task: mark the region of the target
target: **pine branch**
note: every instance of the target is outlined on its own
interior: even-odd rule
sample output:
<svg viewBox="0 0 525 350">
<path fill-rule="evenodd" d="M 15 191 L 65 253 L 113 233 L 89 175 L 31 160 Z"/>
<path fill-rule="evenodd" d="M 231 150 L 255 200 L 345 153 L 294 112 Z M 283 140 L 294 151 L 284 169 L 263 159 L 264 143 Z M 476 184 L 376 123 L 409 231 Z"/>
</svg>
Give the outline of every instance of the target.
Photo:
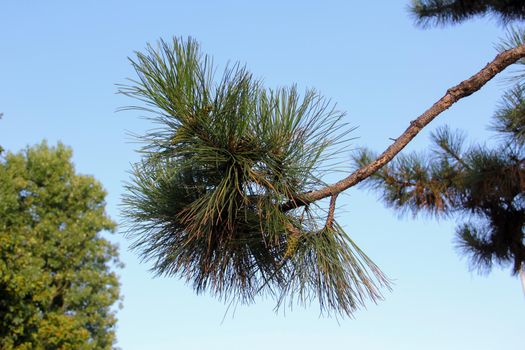
<svg viewBox="0 0 525 350">
<path fill-rule="evenodd" d="M 502 24 L 506 24 L 512 21 L 519 21 L 525 19 L 525 7 L 522 0 L 413 0 L 412 4 L 409 8 L 415 18 L 417 24 L 423 27 L 427 27 L 431 25 L 437 25 L 456 24 L 477 16 L 484 16 L 489 15 L 495 18 Z"/>
<path fill-rule="evenodd" d="M 415 120 L 411 121 L 409 127 L 373 162 L 365 166 L 360 168 L 345 178 L 333 184 L 311 192 L 303 194 L 285 203 L 281 207 L 282 210 L 287 211 L 342 192 L 354 186 L 372 175 L 393 159 L 419 132 L 440 114 L 461 99 L 470 95 L 477 91 L 495 76 L 520 59 L 525 58 L 525 44 L 505 51 L 499 54 L 481 70 L 470 78 L 447 90 L 444 96 L 441 98 Z"/>
<path fill-rule="evenodd" d="M 437 152 L 442 154 L 448 162 L 450 158 L 465 169 L 468 170 L 471 168 L 463 158 L 461 150 L 464 142 L 464 134 L 457 132 L 454 134 L 451 132 L 449 127 L 448 127 L 439 128 L 436 132 L 432 133 L 431 138 L 438 148 Z"/>
<path fill-rule="evenodd" d="M 335 209 L 336 205 L 336 201 L 338 194 L 334 194 L 336 195 L 331 196 L 330 202 L 329 209 L 326 221 L 325 226 L 329 228 L 333 228 L 334 222 Z"/>
<path fill-rule="evenodd" d="M 446 144 L 444 144 L 440 146 L 443 150 L 459 164 L 464 168 L 467 169 L 469 169 L 469 165 L 464 161 L 462 157 L 458 154 Z"/>
</svg>

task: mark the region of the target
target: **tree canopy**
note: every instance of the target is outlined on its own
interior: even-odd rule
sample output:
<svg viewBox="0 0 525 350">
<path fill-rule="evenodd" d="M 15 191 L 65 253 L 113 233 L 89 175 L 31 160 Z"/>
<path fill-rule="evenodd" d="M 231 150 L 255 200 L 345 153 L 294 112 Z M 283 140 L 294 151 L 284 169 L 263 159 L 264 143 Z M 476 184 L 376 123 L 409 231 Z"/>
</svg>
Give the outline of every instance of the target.
<svg viewBox="0 0 525 350">
<path fill-rule="evenodd" d="M 112 305 L 119 300 L 119 285 L 117 276 L 110 268 L 119 265 L 116 247 L 101 236 L 101 231 L 113 231 L 116 225 L 105 213 L 105 192 L 100 184 L 91 176 L 77 175 L 71 161 L 72 150 L 60 144 L 50 148 L 45 142 L 16 154 L 8 153 L 0 164 L 0 349 L 111 349 L 115 341 L 116 318 Z"/>
</svg>

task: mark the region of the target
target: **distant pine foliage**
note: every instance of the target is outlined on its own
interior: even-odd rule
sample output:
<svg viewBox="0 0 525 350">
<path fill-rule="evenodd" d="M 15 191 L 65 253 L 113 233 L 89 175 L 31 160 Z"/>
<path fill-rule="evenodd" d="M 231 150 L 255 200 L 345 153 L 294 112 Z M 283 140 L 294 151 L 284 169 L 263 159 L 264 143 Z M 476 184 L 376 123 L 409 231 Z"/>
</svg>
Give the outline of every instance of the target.
<svg viewBox="0 0 525 350">
<path fill-rule="evenodd" d="M 144 260 L 153 261 L 153 269 L 157 274 L 183 277 L 199 292 L 207 291 L 223 299 L 250 303 L 258 294 L 271 294 L 279 304 L 296 301 L 303 304 L 317 298 L 323 311 L 350 314 L 367 298 L 374 300 L 380 298 L 379 286 L 389 284 L 379 268 L 350 240 L 333 218 L 333 212 L 327 214 L 314 205 L 288 211 L 282 211 L 282 203 L 300 198 L 301 194 L 325 185 L 321 178 L 338 147 L 344 147 L 349 128 L 342 123 L 343 113 L 336 111 L 331 103 L 312 90 L 307 91 L 302 98 L 295 87 L 269 90 L 240 64 L 231 64 L 217 80 L 211 57 L 200 54 L 197 42 L 174 39 L 171 43 L 161 41 L 157 47 L 150 46 L 131 62 L 139 78 L 120 88 L 121 93 L 141 101 L 143 105 L 134 108 L 145 111 L 157 128 L 140 137 L 142 160 L 133 166 L 132 177 L 123 200 L 124 210 L 134 248 Z"/>
<path fill-rule="evenodd" d="M 366 185 L 380 192 L 386 204 L 403 212 L 424 213 L 436 216 L 454 215 L 467 221 L 457 227 L 457 245 L 463 253 L 471 257 L 472 267 L 489 272 L 494 264 L 510 265 L 513 273 L 517 274 L 525 260 L 525 141 L 524 137 L 525 119 L 525 89 L 519 83 L 505 95 L 496 114 L 492 128 L 501 135 L 502 144 L 494 149 L 479 145 L 466 147 L 464 134 L 452 131 L 447 127 L 439 129 L 431 135 L 434 146 L 433 152 L 425 154 L 412 153 L 399 156 L 367 181 Z M 357 168 L 374 160 L 376 155 L 366 149 L 354 158 Z"/>
<path fill-rule="evenodd" d="M 443 25 L 452 23 L 459 23 L 471 18 L 478 16 L 490 16 L 495 18 L 500 22 L 506 24 L 512 21 L 521 21 L 525 20 L 525 2 L 522 0 L 414 0 L 410 9 L 416 19 L 417 23 L 423 26 L 436 25 Z"/>
<path fill-rule="evenodd" d="M 521 267 L 525 272 L 524 226 L 525 222 L 524 201 L 525 178 L 524 169 L 525 154 L 523 148 L 525 144 L 525 95 L 523 66 L 525 61 L 520 60 L 517 66 L 521 66 L 511 79 L 518 83 L 504 95 L 492 126 L 506 141 L 499 149 L 490 149 L 481 146 L 463 149 L 463 136 L 451 133 L 449 129 L 442 129 L 432 136 L 437 147 L 432 155 L 415 155 L 401 157 L 384 169 L 369 184 L 382 191 L 386 202 L 395 207 L 415 212 L 424 211 L 435 214 L 461 213 L 472 220 L 457 227 L 458 246 L 465 253 L 471 256 L 473 266 L 488 272 L 494 263 L 511 264 L 513 273 L 518 273 Z M 410 8 L 418 24 L 424 26 L 454 24 L 478 16 L 492 16 L 505 25 L 512 23 L 520 24 L 525 18 L 525 0 L 414 0 Z M 499 45 L 498 50 L 503 51 L 523 44 L 525 36 L 522 28 L 509 28 L 509 37 Z M 364 152 L 356 160 L 357 164 L 368 163 L 370 155 Z"/>
</svg>

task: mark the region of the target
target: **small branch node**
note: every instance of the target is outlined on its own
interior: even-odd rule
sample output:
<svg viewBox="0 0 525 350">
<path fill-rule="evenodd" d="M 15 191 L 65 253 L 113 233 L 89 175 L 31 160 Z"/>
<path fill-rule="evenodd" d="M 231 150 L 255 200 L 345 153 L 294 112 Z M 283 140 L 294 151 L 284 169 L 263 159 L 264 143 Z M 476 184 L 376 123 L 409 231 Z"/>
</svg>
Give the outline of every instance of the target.
<svg viewBox="0 0 525 350">
<path fill-rule="evenodd" d="M 417 119 L 413 120 L 410 123 L 411 126 L 414 126 L 421 129 L 422 128 L 425 126 Z"/>
</svg>

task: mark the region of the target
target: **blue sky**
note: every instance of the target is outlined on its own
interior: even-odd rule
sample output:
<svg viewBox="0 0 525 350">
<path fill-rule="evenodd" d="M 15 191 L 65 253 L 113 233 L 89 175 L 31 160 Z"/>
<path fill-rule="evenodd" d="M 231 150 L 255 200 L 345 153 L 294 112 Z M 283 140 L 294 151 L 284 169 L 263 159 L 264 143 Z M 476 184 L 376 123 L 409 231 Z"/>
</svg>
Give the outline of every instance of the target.
<svg viewBox="0 0 525 350">
<path fill-rule="evenodd" d="M 0 112 L 5 113 L 0 123 L 0 145 L 13 152 L 46 139 L 52 144 L 61 141 L 73 148 L 77 172 L 94 175 L 108 191 L 107 210 L 114 220 L 120 221 L 119 202 L 131 163 L 139 160 L 130 133 L 141 133 L 153 126 L 133 112 L 114 112 L 120 107 L 135 103 L 116 93 L 115 85 L 135 76 L 126 58 L 161 38 L 193 36 L 220 67 L 229 61 L 241 61 L 270 87 L 298 84 L 299 88 L 314 87 L 348 113 L 346 121 L 355 126 L 353 147 L 366 146 L 382 151 L 417 116 L 455 84 L 476 72 L 495 56 L 494 46 L 505 30 L 490 20 L 475 20 L 459 26 L 422 30 L 415 27 L 406 9 L 409 0 L 391 1 L 226 1 L 28 1 L 4 1 L 0 6 Z M 454 221 L 404 218 L 383 207 L 374 194 L 353 188 L 339 199 L 338 218 L 352 238 L 395 282 L 393 292 L 384 291 L 385 300 L 356 313 L 353 319 L 338 320 L 319 317 L 317 305 L 274 313 L 272 300 L 259 300 L 255 305 L 239 307 L 222 322 L 227 306 L 206 295 L 195 295 L 189 286 L 175 278 L 154 278 L 147 264 L 141 264 L 120 232 L 107 237 L 118 244 L 126 267 L 120 271 L 125 306 L 118 314 L 118 345 L 125 350 L 152 349 L 314 349 L 325 348 L 388 349 L 522 349 L 524 298 L 518 279 L 497 268 L 489 277 L 474 274 L 453 248 Z M 475 94 L 451 108 L 430 125 L 408 148 L 413 151 L 426 149 L 429 131 L 444 123 L 467 131 L 472 141 L 494 142 L 486 127 L 506 83 L 499 77 Z"/>
</svg>

